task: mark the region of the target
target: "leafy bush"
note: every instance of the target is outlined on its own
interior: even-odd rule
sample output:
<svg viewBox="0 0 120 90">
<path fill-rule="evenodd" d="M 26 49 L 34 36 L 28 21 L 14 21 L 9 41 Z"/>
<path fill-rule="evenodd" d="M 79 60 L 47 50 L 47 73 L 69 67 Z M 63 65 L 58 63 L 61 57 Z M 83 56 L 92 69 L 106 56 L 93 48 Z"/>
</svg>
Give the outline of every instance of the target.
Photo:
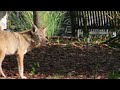
<svg viewBox="0 0 120 90">
<path fill-rule="evenodd" d="M 108 79 L 116 79 L 120 78 L 120 71 L 113 71 L 112 73 L 111 71 L 108 75 Z"/>
<path fill-rule="evenodd" d="M 30 29 L 32 24 L 33 18 L 33 13 L 30 11 L 22 11 L 16 12 L 18 11 L 12 11 L 10 15 L 9 14 L 8 23 L 8 28 L 10 28 L 10 29 L 15 31 L 19 31 L 27 29 Z"/>
<path fill-rule="evenodd" d="M 47 32 L 48 36 L 52 36 L 57 35 L 57 34 L 59 30 L 59 28 L 61 24 L 61 22 L 64 18 L 65 11 L 40 11 L 40 20 L 41 18 L 40 23 L 42 28 L 43 27 L 45 26 L 47 28 Z M 8 28 L 9 28 L 15 31 L 19 31 L 27 29 L 30 29 L 32 25 L 33 19 L 33 15 L 32 11 L 18 11 L 20 12 L 16 11 L 12 11 L 9 17 L 8 22 Z"/>
</svg>

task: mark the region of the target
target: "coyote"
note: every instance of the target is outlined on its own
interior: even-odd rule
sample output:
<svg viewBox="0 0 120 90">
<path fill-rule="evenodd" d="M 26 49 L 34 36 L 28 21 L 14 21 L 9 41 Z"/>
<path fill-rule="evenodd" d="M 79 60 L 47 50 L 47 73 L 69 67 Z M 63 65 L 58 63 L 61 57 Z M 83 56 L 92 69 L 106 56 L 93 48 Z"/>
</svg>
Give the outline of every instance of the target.
<svg viewBox="0 0 120 90">
<path fill-rule="evenodd" d="M 19 74 L 22 79 L 26 79 L 27 77 L 24 76 L 24 56 L 27 52 L 33 50 L 31 49 L 36 48 L 40 46 L 46 45 L 46 44 L 48 40 L 47 40 L 45 31 L 46 29 L 44 28 L 38 29 L 34 24 L 31 30 L 30 30 L 19 32 L 15 32 L 1 31 L 0 29 L 0 72 L 2 76 L 6 78 L 6 76 L 3 72 L 2 67 L 2 63 L 6 55 L 16 55 L 18 64 L 18 68 Z"/>
</svg>

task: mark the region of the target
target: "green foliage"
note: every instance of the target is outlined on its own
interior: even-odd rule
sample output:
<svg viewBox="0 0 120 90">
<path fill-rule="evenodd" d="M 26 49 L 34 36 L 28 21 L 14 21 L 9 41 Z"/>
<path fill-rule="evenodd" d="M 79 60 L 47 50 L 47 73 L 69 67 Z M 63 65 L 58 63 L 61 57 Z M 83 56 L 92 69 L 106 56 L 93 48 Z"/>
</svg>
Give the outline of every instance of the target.
<svg viewBox="0 0 120 90">
<path fill-rule="evenodd" d="M 120 71 L 112 71 L 114 72 L 110 72 L 108 75 L 108 79 L 118 79 L 120 76 Z"/>
<path fill-rule="evenodd" d="M 60 24 L 61 26 L 61 21 L 64 19 L 65 11 L 61 12 L 63 11 L 41 11 L 41 14 L 40 12 L 42 19 L 41 17 L 41 22 L 42 26 L 47 26 L 47 32 L 48 36 L 53 36 L 57 35 L 57 34 L 59 30 Z"/>
<path fill-rule="evenodd" d="M 33 13 L 30 11 L 20 11 L 19 13 L 16 11 L 12 11 L 10 15 L 9 14 L 8 24 L 8 28 L 10 28 L 10 29 L 15 31 L 19 31 L 27 29 L 30 29 L 32 24 L 33 17 Z"/>
<path fill-rule="evenodd" d="M 31 74 L 33 75 L 37 74 L 37 68 L 41 67 L 40 66 L 38 62 L 37 63 L 33 63 L 32 68 L 31 66 L 32 71 L 31 69 Z"/>
<path fill-rule="evenodd" d="M 72 46 L 72 42 L 67 42 L 67 43 L 66 47 L 69 48 L 73 47 Z"/>
<path fill-rule="evenodd" d="M 47 32 L 48 36 L 52 36 L 57 35 L 57 34 L 59 30 L 59 28 L 61 24 L 61 22 L 64 18 L 65 11 L 40 11 L 40 19 L 41 19 L 40 21 L 41 27 L 45 27 L 47 28 Z M 15 31 L 19 31 L 27 29 L 30 29 L 32 25 L 33 19 L 33 12 L 31 11 L 18 11 L 20 12 L 16 11 L 12 11 L 10 17 L 9 15 L 8 24 L 8 28 L 9 28 Z"/>
</svg>

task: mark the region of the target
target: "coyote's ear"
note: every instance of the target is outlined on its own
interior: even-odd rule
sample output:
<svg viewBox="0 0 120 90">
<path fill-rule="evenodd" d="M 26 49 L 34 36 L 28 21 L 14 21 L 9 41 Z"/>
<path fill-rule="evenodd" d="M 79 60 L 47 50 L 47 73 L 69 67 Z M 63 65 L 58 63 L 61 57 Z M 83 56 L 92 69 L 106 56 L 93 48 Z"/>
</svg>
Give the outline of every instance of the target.
<svg viewBox="0 0 120 90">
<path fill-rule="evenodd" d="M 36 32 L 38 30 L 37 26 L 33 24 L 32 27 L 32 32 Z"/>
<path fill-rule="evenodd" d="M 46 32 L 47 27 L 42 27 L 41 30 L 44 30 L 42 31 Z"/>
</svg>

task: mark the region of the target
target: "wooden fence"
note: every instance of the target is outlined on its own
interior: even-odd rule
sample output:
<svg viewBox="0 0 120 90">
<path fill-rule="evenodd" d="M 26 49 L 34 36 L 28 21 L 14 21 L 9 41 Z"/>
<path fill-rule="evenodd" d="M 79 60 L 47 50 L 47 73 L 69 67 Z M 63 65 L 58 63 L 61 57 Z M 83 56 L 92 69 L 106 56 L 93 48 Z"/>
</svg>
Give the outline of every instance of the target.
<svg viewBox="0 0 120 90">
<path fill-rule="evenodd" d="M 81 32 L 78 30 L 82 30 L 84 33 L 84 29 L 88 29 L 86 30 L 90 32 L 93 31 L 102 32 L 98 30 L 104 30 L 102 31 L 107 32 L 111 29 L 115 30 L 116 29 L 120 29 L 120 12 L 118 11 L 70 11 L 71 21 L 72 31 L 72 35 L 75 36 L 76 36 L 76 31 L 79 32 Z M 105 34 L 104 32 L 103 34 Z"/>
</svg>

